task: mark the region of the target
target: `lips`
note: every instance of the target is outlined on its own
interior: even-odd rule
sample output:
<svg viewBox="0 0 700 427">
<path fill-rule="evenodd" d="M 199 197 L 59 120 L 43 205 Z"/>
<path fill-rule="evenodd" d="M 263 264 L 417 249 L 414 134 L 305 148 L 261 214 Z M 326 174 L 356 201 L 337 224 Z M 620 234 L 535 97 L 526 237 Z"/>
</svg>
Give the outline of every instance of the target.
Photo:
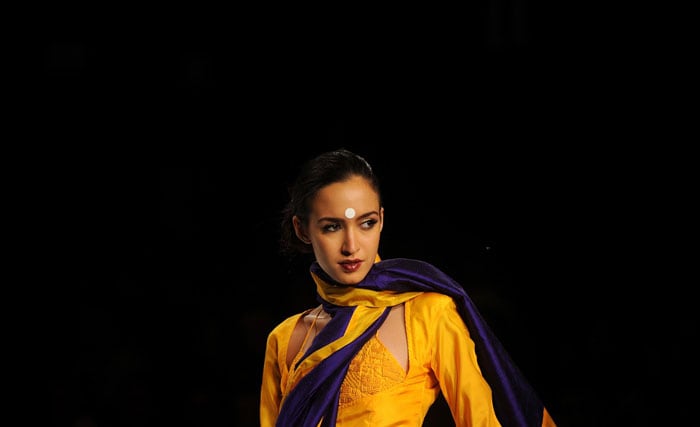
<svg viewBox="0 0 700 427">
<path fill-rule="evenodd" d="M 344 271 L 348 273 L 356 272 L 361 267 L 362 263 L 362 261 L 350 261 L 346 262 L 341 262 L 340 265 L 343 270 Z"/>
</svg>

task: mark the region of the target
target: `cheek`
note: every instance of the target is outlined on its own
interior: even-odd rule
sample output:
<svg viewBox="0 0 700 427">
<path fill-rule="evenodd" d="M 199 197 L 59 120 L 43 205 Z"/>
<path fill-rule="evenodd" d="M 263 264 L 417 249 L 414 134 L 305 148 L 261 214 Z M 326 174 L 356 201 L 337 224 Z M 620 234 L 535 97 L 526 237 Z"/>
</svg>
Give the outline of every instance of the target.
<svg viewBox="0 0 700 427">
<path fill-rule="evenodd" d="M 323 235 L 321 236 L 317 236 L 315 240 L 316 246 L 320 251 L 326 251 L 334 249 L 343 243 L 338 239 L 334 239 L 328 236 Z"/>
<path fill-rule="evenodd" d="M 382 226 L 377 226 L 370 231 L 372 232 L 367 233 L 368 238 L 376 240 L 378 240 L 380 237 L 382 229 Z"/>
<path fill-rule="evenodd" d="M 362 245 L 366 247 L 373 247 L 378 245 L 380 240 L 380 234 L 378 229 L 377 232 L 369 233 L 363 236 L 362 241 Z"/>
<path fill-rule="evenodd" d="M 367 242 L 373 242 L 378 241 L 380 236 L 379 231 L 380 230 L 375 231 L 377 232 L 369 233 L 366 235 L 364 240 Z"/>
</svg>

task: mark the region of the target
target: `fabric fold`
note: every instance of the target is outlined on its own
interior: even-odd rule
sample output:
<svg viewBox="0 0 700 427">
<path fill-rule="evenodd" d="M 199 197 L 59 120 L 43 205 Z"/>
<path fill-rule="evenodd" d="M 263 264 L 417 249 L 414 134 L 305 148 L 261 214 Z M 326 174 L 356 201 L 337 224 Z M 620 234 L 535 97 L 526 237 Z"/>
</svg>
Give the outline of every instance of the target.
<svg viewBox="0 0 700 427">
<path fill-rule="evenodd" d="M 335 426 L 340 388 L 351 360 L 365 343 L 374 335 L 386 318 L 391 308 L 424 292 L 438 292 L 452 297 L 471 335 L 482 372 L 492 390 L 496 415 L 503 426 L 532 427 L 542 425 L 545 409 L 535 392 L 491 330 L 462 286 L 446 274 L 427 262 L 404 258 L 377 261 L 363 281 L 356 285 L 349 286 L 336 283 L 314 262 L 309 270 L 317 286 L 317 297 L 332 318 L 294 369 L 294 378 L 283 402 L 276 426 L 293 427 L 317 427 L 321 421 L 323 426 Z"/>
</svg>

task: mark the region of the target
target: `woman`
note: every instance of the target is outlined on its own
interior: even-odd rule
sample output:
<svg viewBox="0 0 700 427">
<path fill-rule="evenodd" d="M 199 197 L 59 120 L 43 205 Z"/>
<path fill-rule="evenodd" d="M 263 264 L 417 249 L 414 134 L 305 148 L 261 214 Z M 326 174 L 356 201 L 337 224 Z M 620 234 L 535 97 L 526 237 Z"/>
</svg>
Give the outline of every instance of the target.
<svg viewBox="0 0 700 427">
<path fill-rule="evenodd" d="M 306 163 L 290 191 L 291 198 L 283 212 L 281 241 L 285 250 L 312 253 L 315 259 L 310 268 L 320 305 L 289 317 L 274 328 L 268 336 L 261 388 L 260 422 L 262 427 L 283 426 L 379 426 L 400 425 L 421 426 L 430 407 L 442 392 L 457 426 L 551 426 L 555 425 L 540 401 L 489 329 L 460 285 L 430 264 L 412 259 L 379 259 L 378 250 L 385 218 L 378 179 L 365 159 L 344 149 L 322 154 Z"/>
</svg>

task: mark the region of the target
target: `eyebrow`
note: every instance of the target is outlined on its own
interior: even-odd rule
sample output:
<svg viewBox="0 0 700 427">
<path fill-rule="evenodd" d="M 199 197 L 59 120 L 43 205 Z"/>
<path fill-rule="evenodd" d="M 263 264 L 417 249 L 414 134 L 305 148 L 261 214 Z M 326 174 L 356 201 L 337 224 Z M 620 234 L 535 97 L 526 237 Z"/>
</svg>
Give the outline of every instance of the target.
<svg viewBox="0 0 700 427">
<path fill-rule="evenodd" d="M 373 215 L 379 215 L 379 211 L 372 211 L 359 215 L 352 219 L 343 218 L 335 217 L 322 217 L 317 220 L 317 224 L 323 221 L 337 222 L 358 221 L 364 219 Z"/>
</svg>

